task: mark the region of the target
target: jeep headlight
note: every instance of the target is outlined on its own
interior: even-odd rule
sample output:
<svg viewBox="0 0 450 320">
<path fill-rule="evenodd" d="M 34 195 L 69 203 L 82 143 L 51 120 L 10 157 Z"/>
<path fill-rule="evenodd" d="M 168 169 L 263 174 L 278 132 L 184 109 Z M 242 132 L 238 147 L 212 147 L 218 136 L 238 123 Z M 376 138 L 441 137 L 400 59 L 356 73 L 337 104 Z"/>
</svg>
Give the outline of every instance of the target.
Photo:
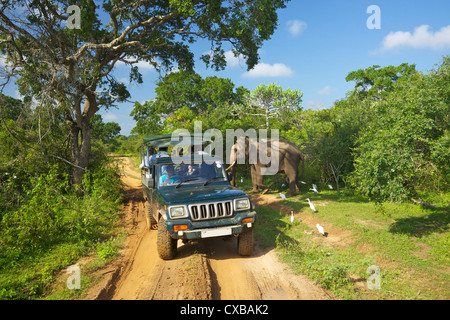
<svg viewBox="0 0 450 320">
<path fill-rule="evenodd" d="M 237 199 L 233 202 L 235 202 L 235 210 L 237 211 L 246 210 L 250 209 L 250 203 L 249 199 L 245 199 L 247 198 L 243 199 Z"/>
<path fill-rule="evenodd" d="M 187 216 L 187 211 L 185 207 L 186 206 L 172 206 L 174 207 L 170 207 L 169 210 L 170 216 L 173 218 L 178 218 Z"/>
</svg>

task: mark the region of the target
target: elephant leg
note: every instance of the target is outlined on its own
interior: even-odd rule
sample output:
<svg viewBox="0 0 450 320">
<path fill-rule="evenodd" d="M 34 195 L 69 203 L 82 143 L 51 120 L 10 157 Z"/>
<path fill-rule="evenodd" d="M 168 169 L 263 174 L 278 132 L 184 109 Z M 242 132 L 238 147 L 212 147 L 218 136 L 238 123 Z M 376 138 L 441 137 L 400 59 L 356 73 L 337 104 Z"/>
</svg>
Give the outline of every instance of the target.
<svg viewBox="0 0 450 320">
<path fill-rule="evenodd" d="M 252 176 L 253 188 L 252 192 L 258 192 L 259 189 L 262 189 L 264 195 L 269 189 L 269 188 L 263 184 L 264 177 L 261 173 L 261 168 L 257 165 L 252 165 Z"/>
<path fill-rule="evenodd" d="M 295 188 L 295 182 L 294 185 L 290 182 L 289 191 L 285 194 L 288 196 L 295 196 L 297 192 Z"/>
<path fill-rule="evenodd" d="M 293 172 L 287 173 L 287 176 L 289 180 L 289 190 L 287 193 L 288 196 L 295 196 L 298 191 L 299 193 L 299 189 L 297 183 L 296 184 L 297 172 L 295 171 Z"/>
<path fill-rule="evenodd" d="M 286 174 L 284 179 L 285 183 L 289 185 L 290 184 L 290 180 L 288 176 Z M 297 183 L 295 183 L 295 192 L 299 192 L 299 189 Z"/>
<path fill-rule="evenodd" d="M 269 187 L 265 186 L 263 182 L 264 182 L 264 175 L 261 174 L 261 168 L 257 166 L 255 166 L 256 178 L 256 184 L 258 188 L 262 189 L 262 194 L 264 194 L 269 191 Z"/>
</svg>

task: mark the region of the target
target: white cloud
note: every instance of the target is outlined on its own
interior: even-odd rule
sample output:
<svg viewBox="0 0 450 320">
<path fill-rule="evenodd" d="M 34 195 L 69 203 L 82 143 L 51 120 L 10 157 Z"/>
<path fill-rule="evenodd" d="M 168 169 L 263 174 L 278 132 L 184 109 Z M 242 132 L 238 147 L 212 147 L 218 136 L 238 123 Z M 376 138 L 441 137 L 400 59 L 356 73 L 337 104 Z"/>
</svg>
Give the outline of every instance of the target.
<svg viewBox="0 0 450 320">
<path fill-rule="evenodd" d="M 328 95 L 333 91 L 336 89 L 328 85 L 325 86 L 325 87 L 317 91 L 318 94 L 323 95 Z"/>
<path fill-rule="evenodd" d="M 290 77 L 293 73 L 292 69 L 282 63 L 276 63 L 272 65 L 264 63 L 259 63 L 252 69 L 243 74 L 243 77 L 251 78 L 272 77 Z"/>
<path fill-rule="evenodd" d="M 227 66 L 232 67 L 236 67 L 241 65 L 242 64 L 240 63 L 245 61 L 245 59 L 244 55 L 240 54 L 237 56 L 235 56 L 232 50 L 228 50 L 230 51 L 226 51 L 224 55 L 225 55 L 225 59 L 227 63 Z"/>
<path fill-rule="evenodd" d="M 147 70 L 153 70 L 156 68 L 153 65 L 146 61 L 142 61 L 142 60 L 140 61 L 134 65 L 137 66 L 141 71 L 142 69 Z"/>
<path fill-rule="evenodd" d="M 422 25 L 415 28 L 413 33 L 400 31 L 389 33 L 383 40 L 381 51 L 386 51 L 395 49 L 400 47 L 423 48 L 430 48 L 434 50 L 438 50 L 450 48 L 450 25 L 441 28 L 440 30 L 433 33 L 429 31 L 430 25 Z"/>
<path fill-rule="evenodd" d="M 303 22 L 305 21 L 295 20 L 290 20 L 288 21 L 287 22 L 287 28 L 290 34 L 294 36 L 300 35 L 307 27 L 307 23 Z"/>
<path fill-rule="evenodd" d="M 137 66 L 141 72 L 143 70 L 146 71 L 150 71 L 155 69 L 153 65 L 150 63 L 146 61 L 141 60 L 137 62 L 132 64 L 133 66 Z M 118 67 L 126 66 L 125 62 L 121 61 L 119 61 L 114 65 Z M 129 57 L 125 60 L 128 61 L 133 62 L 133 61 L 137 60 L 136 57 Z"/>
<path fill-rule="evenodd" d="M 232 50 L 229 50 L 224 53 L 225 60 L 228 68 L 229 67 L 237 67 L 242 65 L 243 62 L 245 65 L 245 56 L 241 54 L 238 54 L 238 56 L 235 56 Z M 202 53 L 208 55 L 212 56 L 212 50 Z"/>
</svg>

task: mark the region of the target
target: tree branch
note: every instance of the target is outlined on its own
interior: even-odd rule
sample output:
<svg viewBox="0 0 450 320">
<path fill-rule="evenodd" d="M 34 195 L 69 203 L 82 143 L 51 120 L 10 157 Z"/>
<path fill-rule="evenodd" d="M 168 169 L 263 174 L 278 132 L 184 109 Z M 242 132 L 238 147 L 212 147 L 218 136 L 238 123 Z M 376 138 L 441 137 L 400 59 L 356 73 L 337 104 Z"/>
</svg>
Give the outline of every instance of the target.
<svg viewBox="0 0 450 320">
<path fill-rule="evenodd" d="M 155 16 L 143 22 L 138 22 L 131 24 L 125 28 L 121 35 L 110 42 L 105 44 L 106 43 L 100 43 L 96 44 L 92 43 L 86 43 L 72 56 L 65 59 L 69 61 L 77 61 L 84 52 L 89 49 L 110 49 L 117 50 L 122 47 L 118 45 L 125 39 L 125 38 L 129 33 L 136 29 L 140 27 L 146 27 L 157 21 L 161 24 L 177 16 L 179 14 L 175 10 L 165 16 Z"/>
</svg>

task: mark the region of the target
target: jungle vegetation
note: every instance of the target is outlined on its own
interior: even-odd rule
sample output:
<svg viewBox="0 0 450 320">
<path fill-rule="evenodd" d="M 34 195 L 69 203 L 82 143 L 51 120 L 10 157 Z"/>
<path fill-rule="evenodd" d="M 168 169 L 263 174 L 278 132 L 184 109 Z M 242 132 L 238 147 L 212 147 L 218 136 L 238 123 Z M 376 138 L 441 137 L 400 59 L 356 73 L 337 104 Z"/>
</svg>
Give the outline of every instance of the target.
<svg viewBox="0 0 450 320">
<path fill-rule="evenodd" d="M 132 7 L 129 1 L 104 1 L 102 7 L 89 0 L 80 0 L 82 29 L 68 29 L 63 22 L 68 16 L 59 9 L 72 1 L 23 1 L 4 1 L 0 17 L 1 91 L 14 80 L 22 98 L 18 99 L 1 94 L 0 99 L 0 299 L 29 299 L 43 296 L 56 273 L 110 238 L 119 214 L 122 197 L 119 170 L 107 155 L 113 153 L 135 154 L 142 136 L 170 132 L 182 128 L 193 131 L 195 121 L 201 121 L 203 130 L 215 128 L 224 133 L 227 128 L 280 129 L 280 136 L 296 143 L 305 154 L 307 170 L 303 179 L 309 183 L 332 184 L 336 190 L 359 194 L 377 202 L 417 202 L 439 208 L 449 206 L 450 160 L 450 56 L 444 56 L 434 69 L 427 72 L 417 71 L 414 65 L 374 66 L 349 72 L 346 81 L 354 82 L 354 89 L 328 109 L 312 110 L 303 108 L 301 88 L 283 88 L 275 83 L 259 86 L 252 91 L 244 87 L 235 87 L 231 80 L 214 76 L 203 78 L 193 71 L 194 61 L 191 45 L 202 37 L 211 40 L 211 52 L 201 58 L 210 67 L 220 70 L 225 67 L 223 43 L 232 43 L 236 55 L 244 54 L 249 70 L 258 62 L 258 50 L 273 33 L 277 22 L 277 10 L 284 7 L 286 1 L 279 0 L 224 3 L 220 1 L 158 1 L 150 6 Z M 149 62 L 164 74 L 176 65 L 180 71 L 167 73 L 157 85 L 155 98 L 143 103 L 135 102 L 131 115 L 137 123 L 130 136 L 121 136 L 119 124 L 105 121 L 96 113 L 102 108 L 109 109 L 119 102 L 133 100 L 126 86 L 111 75 L 115 64 L 121 62 L 131 65 L 130 82 L 142 83 L 142 77 L 136 64 L 141 61 Z M 100 10 L 109 18 L 107 23 L 99 17 Z M 273 184 L 283 181 L 273 176 Z M 249 176 L 244 165 L 242 175 Z"/>
</svg>

